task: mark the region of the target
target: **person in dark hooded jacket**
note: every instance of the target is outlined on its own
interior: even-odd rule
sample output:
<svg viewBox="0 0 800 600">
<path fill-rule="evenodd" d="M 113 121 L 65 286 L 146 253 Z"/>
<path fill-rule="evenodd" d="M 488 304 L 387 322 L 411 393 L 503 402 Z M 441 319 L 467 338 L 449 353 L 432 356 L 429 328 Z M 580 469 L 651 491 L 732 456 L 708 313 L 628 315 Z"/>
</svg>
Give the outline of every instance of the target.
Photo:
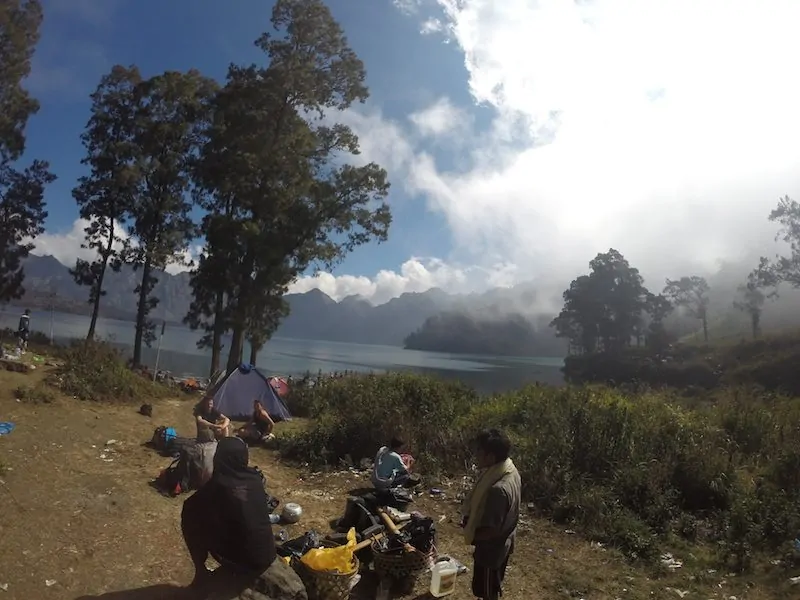
<svg viewBox="0 0 800 600">
<path fill-rule="evenodd" d="M 238 574 L 255 577 L 267 569 L 276 558 L 275 542 L 269 517 L 270 511 L 261 473 L 248 465 L 248 447 L 239 437 L 227 437 L 219 441 L 213 461 L 214 468 L 212 478 L 184 502 L 181 518 L 183 536 L 195 568 L 195 576 L 191 587 L 198 587 L 205 583 L 210 574 L 205 565 L 208 555 Z"/>
</svg>

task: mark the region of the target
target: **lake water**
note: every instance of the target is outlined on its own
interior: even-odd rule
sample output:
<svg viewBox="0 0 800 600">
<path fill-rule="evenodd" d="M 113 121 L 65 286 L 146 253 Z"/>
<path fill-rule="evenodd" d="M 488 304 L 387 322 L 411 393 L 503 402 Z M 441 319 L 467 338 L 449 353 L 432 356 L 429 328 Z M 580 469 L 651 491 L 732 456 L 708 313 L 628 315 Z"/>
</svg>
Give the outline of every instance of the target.
<svg viewBox="0 0 800 600">
<path fill-rule="evenodd" d="M 564 360 L 560 358 L 504 357 L 464 355 L 408 350 L 399 347 L 281 338 L 276 337 L 269 341 L 258 357 L 258 366 L 272 374 L 301 376 L 306 373 L 354 371 L 365 372 L 380 372 L 401 370 L 432 374 L 451 379 L 458 379 L 484 393 L 500 392 L 538 381 L 544 383 L 561 384 L 563 380 L 560 370 Z M 159 367 L 178 376 L 190 375 L 207 376 L 210 364 L 210 350 L 196 348 L 200 333 L 186 328 L 168 325 L 161 346 Z M 91 320 L 85 316 L 54 312 L 52 321 L 53 337 L 59 343 L 85 338 Z M 134 323 L 100 318 L 97 324 L 97 336 L 119 346 L 125 353 L 130 354 L 134 337 Z M 51 316 L 48 312 L 32 312 L 31 329 L 50 335 Z M 21 312 L 9 307 L 0 315 L 0 327 L 16 330 Z M 152 348 L 143 349 L 143 361 L 152 367 L 156 359 L 156 342 Z M 228 354 L 223 349 L 223 366 Z M 249 348 L 245 348 L 245 360 L 249 355 Z"/>
</svg>

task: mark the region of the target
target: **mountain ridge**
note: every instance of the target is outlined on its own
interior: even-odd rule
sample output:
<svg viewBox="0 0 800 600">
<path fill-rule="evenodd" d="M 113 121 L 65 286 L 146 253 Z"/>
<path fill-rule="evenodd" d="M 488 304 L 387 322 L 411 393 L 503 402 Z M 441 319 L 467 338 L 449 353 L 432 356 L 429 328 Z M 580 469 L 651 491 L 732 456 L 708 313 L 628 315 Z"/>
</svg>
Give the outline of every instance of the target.
<svg viewBox="0 0 800 600">
<path fill-rule="evenodd" d="M 439 288 L 432 288 L 424 292 L 407 292 L 376 306 L 360 295 L 351 295 L 337 301 L 315 287 L 307 292 L 290 294 L 285 297 L 291 308 L 289 316 L 282 322 L 275 335 L 280 337 L 401 346 L 408 335 L 420 328 L 428 318 L 446 311 L 481 311 L 501 297 L 506 308 L 531 299 L 519 297 L 514 288 L 498 288 L 479 294 L 450 294 Z M 36 308 L 53 308 L 61 312 L 89 315 L 88 288 L 76 285 L 67 267 L 52 256 L 30 255 L 24 263 L 26 276 L 24 285 L 26 292 L 22 299 L 14 303 Z M 181 324 L 191 302 L 190 274 L 184 272 L 174 275 L 161 272 L 153 294 L 159 298 L 159 304 L 151 314 L 151 320 Z M 136 298 L 134 291 L 141 274 L 124 265 L 119 272 L 108 272 L 105 293 L 101 305 L 101 317 L 130 321 L 135 318 Z"/>
</svg>

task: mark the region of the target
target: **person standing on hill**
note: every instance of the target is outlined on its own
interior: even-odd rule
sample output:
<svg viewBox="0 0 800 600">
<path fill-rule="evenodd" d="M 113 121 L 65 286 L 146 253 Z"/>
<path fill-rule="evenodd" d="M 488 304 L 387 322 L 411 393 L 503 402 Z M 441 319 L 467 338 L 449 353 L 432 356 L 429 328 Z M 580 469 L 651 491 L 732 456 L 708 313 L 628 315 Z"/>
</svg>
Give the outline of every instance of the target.
<svg viewBox="0 0 800 600">
<path fill-rule="evenodd" d="M 505 434 L 495 429 L 482 431 L 476 438 L 476 460 L 480 475 L 474 487 L 465 500 L 462 508 L 464 535 L 466 543 L 475 547 L 472 588 L 474 597 L 484 600 L 498 600 L 502 595 L 502 586 L 509 559 L 514 550 L 516 531 L 520 513 L 521 495 L 521 481 L 519 473 L 510 457 L 511 443 Z"/>
<path fill-rule="evenodd" d="M 30 334 L 30 309 L 26 309 L 20 318 L 18 328 L 18 344 L 20 353 L 24 353 L 27 349 L 28 345 L 28 341 Z"/>
</svg>

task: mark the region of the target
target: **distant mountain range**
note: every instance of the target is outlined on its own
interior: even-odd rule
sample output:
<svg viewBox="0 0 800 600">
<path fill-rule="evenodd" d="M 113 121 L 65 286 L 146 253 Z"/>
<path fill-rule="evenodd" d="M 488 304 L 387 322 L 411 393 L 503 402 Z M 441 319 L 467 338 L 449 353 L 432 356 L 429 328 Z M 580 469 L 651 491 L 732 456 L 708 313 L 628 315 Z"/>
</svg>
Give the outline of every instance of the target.
<svg viewBox="0 0 800 600">
<path fill-rule="evenodd" d="M 401 346 L 410 334 L 418 332 L 429 318 L 433 318 L 411 346 L 420 349 L 493 354 L 498 351 L 496 341 L 478 343 L 478 338 L 509 337 L 521 315 L 530 323 L 524 334 L 515 345 L 520 354 L 561 355 L 564 350 L 563 340 L 556 340 L 548 323 L 561 307 L 558 295 L 563 287 L 550 282 L 546 289 L 558 291 L 555 295 L 528 282 L 509 288 L 496 288 L 480 294 L 456 295 L 435 288 L 422 293 L 406 293 L 376 307 L 360 296 L 350 296 L 338 302 L 318 290 L 286 296 L 292 310 L 275 334 L 280 337 Z M 14 304 L 43 309 L 50 308 L 51 298 L 57 311 L 89 315 L 88 289 L 75 284 L 67 268 L 53 256 L 32 256 L 25 261 L 25 297 Z M 727 263 L 707 278 L 711 287 L 710 323 L 712 339 L 747 338 L 750 332 L 748 317 L 732 307 L 737 288 L 752 265 Z M 101 305 L 101 317 L 134 320 L 136 307 L 135 289 L 141 275 L 128 266 L 117 273 L 109 273 L 105 296 Z M 188 273 L 173 275 L 162 273 L 154 292 L 161 301 L 151 318 L 180 324 L 190 305 L 191 293 Z M 762 325 L 765 332 L 800 326 L 800 291 L 782 286 L 779 300 L 765 305 Z M 670 329 L 680 337 L 699 331 L 699 321 L 675 314 L 669 320 Z M 469 336 L 470 344 L 464 344 L 465 336 Z M 506 353 L 515 354 L 512 347 Z"/>
<path fill-rule="evenodd" d="M 357 343 L 401 346 L 408 335 L 420 328 L 428 318 L 446 311 L 462 311 L 466 313 L 485 314 L 488 308 L 494 316 L 515 312 L 527 313 L 538 297 L 529 284 L 507 289 L 494 289 L 482 294 L 452 295 L 436 288 L 422 293 L 406 293 L 376 307 L 360 296 L 351 296 L 337 302 L 319 290 L 286 296 L 292 311 L 278 329 L 276 336 Z M 52 302 L 57 311 L 89 315 L 88 289 L 75 284 L 66 266 L 53 257 L 31 255 L 25 263 L 25 297 L 17 303 L 40 309 L 49 308 Z M 135 289 L 141 274 L 126 266 L 118 273 L 110 272 L 101 306 L 101 317 L 130 320 L 135 319 L 136 301 Z M 192 298 L 188 272 L 174 275 L 161 273 L 154 292 L 160 301 L 151 318 L 180 324 L 188 309 Z"/>
</svg>

